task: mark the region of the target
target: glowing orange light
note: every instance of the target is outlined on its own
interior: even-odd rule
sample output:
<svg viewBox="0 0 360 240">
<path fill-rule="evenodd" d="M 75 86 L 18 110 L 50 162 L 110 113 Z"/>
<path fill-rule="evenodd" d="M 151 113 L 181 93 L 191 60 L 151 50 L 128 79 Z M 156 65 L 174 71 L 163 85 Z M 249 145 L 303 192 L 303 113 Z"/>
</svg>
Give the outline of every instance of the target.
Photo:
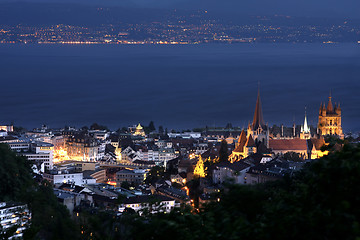
<svg viewBox="0 0 360 240">
<path fill-rule="evenodd" d="M 56 150 L 54 150 L 54 163 L 60 162 L 65 160 L 69 160 L 69 158 L 67 152 L 67 151 L 60 147 L 60 149 Z"/>
<path fill-rule="evenodd" d="M 112 181 L 108 181 L 107 184 L 109 185 L 116 186 L 117 185 L 116 182 Z"/>
<path fill-rule="evenodd" d="M 194 175 L 198 177 L 205 177 L 204 163 L 201 156 L 200 156 L 198 161 L 195 167 L 194 171 Z"/>
</svg>

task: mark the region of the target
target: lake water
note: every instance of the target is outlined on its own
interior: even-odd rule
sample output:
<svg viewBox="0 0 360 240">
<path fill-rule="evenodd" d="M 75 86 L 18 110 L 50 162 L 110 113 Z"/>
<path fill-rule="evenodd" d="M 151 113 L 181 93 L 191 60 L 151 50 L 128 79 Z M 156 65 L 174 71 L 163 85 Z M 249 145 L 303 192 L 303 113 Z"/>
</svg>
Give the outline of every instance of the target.
<svg viewBox="0 0 360 240">
<path fill-rule="evenodd" d="M 278 124 L 292 125 L 294 119 L 297 124 L 302 124 L 306 105 L 309 123 L 316 126 L 319 106 L 321 102 L 327 102 L 331 90 L 334 102 L 340 102 L 343 112 L 343 127 L 345 131 L 360 131 L 359 121 L 360 117 L 360 44 L 276 44 L 194 45 L 179 46 L 159 45 L 7 45 L 2 44 L 0 48 L 0 90 L 1 95 L 0 108 L 0 123 L 9 123 L 13 121 L 18 125 L 29 128 L 38 127 L 44 123 L 52 127 L 61 127 L 65 125 L 82 126 L 97 122 L 113 129 L 138 123 L 148 124 L 152 119 L 156 126 L 162 125 L 169 128 L 184 129 L 205 126 L 222 126 L 229 122 L 236 126 L 244 127 L 252 119 L 259 82 L 265 120 L 269 125 Z"/>
</svg>

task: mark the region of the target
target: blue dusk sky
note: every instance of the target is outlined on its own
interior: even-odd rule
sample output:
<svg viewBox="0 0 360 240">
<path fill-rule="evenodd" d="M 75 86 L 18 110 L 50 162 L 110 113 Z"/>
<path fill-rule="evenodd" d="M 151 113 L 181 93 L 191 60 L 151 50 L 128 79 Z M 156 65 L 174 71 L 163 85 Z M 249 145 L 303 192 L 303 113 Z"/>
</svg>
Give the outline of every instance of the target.
<svg viewBox="0 0 360 240">
<path fill-rule="evenodd" d="M 172 8 L 191 10 L 197 9 L 206 10 L 212 12 L 240 14 L 243 15 L 269 15 L 276 14 L 298 16 L 325 17 L 338 17 L 359 18 L 360 6 L 360 0 L 0 0 L 0 3 L 13 2 L 25 3 L 23 2 L 65 3 L 93 5 L 115 6 L 130 7 L 153 8 Z"/>
</svg>

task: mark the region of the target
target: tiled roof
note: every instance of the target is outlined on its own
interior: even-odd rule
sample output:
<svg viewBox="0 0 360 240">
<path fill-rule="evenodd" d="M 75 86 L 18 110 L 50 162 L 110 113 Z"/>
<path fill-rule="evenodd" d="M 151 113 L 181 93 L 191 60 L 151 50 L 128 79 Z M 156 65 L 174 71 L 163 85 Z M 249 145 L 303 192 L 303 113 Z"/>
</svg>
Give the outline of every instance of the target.
<svg viewBox="0 0 360 240">
<path fill-rule="evenodd" d="M 243 152 L 243 149 L 247 141 L 246 135 L 243 129 L 241 133 L 242 134 L 240 134 L 237 146 L 234 150 L 234 152 L 241 152 L 239 153 Z"/>
<path fill-rule="evenodd" d="M 166 196 L 160 195 L 142 195 L 138 196 L 131 197 L 124 199 L 123 203 L 126 204 L 133 204 L 140 203 L 138 204 L 145 203 L 155 202 L 168 201 L 173 201 L 173 199 Z"/>
<path fill-rule="evenodd" d="M 257 101 L 256 104 L 254 116 L 252 125 L 252 129 L 255 130 L 261 127 L 261 128 L 265 128 L 265 123 L 263 117 L 261 102 L 260 97 L 260 92 L 258 91 Z"/>
<path fill-rule="evenodd" d="M 221 168 L 227 168 L 231 169 L 235 171 L 241 171 L 249 167 L 250 167 L 250 165 L 244 162 L 240 161 L 233 163 L 227 162 L 223 162 L 216 164 L 216 167 Z"/>
<path fill-rule="evenodd" d="M 325 142 L 323 138 L 317 139 L 314 138 L 310 139 L 308 143 L 309 143 L 309 147 L 311 150 L 314 145 L 316 150 L 320 150 L 323 145 L 325 145 Z"/>
<path fill-rule="evenodd" d="M 182 159 L 182 161 L 181 159 L 178 165 L 179 168 L 189 168 L 187 167 L 192 166 L 192 164 L 190 160 L 186 159 Z"/>
<path fill-rule="evenodd" d="M 249 135 L 249 136 L 245 145 L 247 147 L 256 147 L 255 143 L 252 137 L 252 135 Z"/>
<path fill-rule="evenodd" d="M 274 150 L 293 151 L 307 151 L 308 148 L 306 139 L 300 139 L 296 138 L 294 139 L 270 139 L 269 142 L 269 146 L 274 152 Z"/>
</svg>

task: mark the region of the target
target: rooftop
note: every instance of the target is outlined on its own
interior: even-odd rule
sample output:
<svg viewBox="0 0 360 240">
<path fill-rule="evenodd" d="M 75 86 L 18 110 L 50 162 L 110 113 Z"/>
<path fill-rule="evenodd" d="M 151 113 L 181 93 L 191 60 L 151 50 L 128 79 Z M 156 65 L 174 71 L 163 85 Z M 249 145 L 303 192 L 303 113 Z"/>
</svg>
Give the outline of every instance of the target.
<svg viewBox="0 0 360 240">
<path fill-rule="evenodd" d="M 167 201 L 174 201 L 173 199 L 166 196 L 160 195 L 141 195 L 139 196 L 135 196 L 124 199 L 123 202 L 125 204 L 146 203 L 156 202 Z"/>
</svg>

